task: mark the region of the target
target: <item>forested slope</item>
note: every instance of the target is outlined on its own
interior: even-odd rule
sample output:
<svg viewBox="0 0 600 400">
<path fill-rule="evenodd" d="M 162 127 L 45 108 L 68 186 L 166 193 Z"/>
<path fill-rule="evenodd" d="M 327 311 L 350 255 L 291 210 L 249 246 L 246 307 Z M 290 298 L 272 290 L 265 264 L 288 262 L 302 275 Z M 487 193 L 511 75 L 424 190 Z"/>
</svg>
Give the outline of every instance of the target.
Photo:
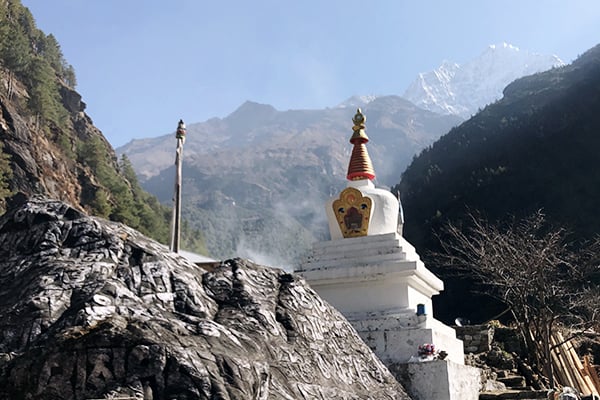
<svg viewBox="0 0 600 400">
<path fill-rule="evenodd" d="M 405 236 L 423 253 L 437 249 L 436 235 L 448 220 L 459 224 L 469 210 L 480 212 L 490 220 L 506 220 L 509 216 L 522 217 L 542 208 L 550 224 L 567 228 L 573 233 L 573 240 L 585 240 L 596 234 L 600 225 L 600 215 L 597 211 L 600 197 L 600 60 L 600 46 L 595 46 L 570 65 L 520 79 L 506 87 L 503 98 L 452 130 L 416 157 L 404 173 L 401 182 L 395 189 L 401 192 L 406 215 Z M 458 289 L 451 283 L 440 299 L 440 311 L 450 318 L 450 314 L 469 310 L 473 303 L 452 304 L 448 300 Z M 436 271 L 443 277 L 450 271 Z"/>
</svg>

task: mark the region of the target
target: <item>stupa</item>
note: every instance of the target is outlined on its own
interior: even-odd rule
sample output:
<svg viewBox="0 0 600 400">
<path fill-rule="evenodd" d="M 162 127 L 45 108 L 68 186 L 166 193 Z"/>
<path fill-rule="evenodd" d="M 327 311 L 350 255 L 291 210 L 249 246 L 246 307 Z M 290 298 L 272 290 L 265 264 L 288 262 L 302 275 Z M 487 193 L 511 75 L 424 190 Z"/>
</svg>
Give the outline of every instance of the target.
<svg viewBox="0 0 600 400">
<path fill-rule="evenodd" d="M 464 365 L 464 353 L 462 341 L 456 338 L 454 329 L 433 318 L 432 297 L 444 289 L 443 282 L 426 268 L 413 246 L 402 236 L 403 214 L 399 198 L 387 190 L 374 187 L 375 173 L 366 146 L 369 139 L 365 131 L 366 118 L 359 108 L 353 119 L 353 133 L 350 141 L 353 147 L 347 174 L 348 183 L 346 188 L 325 203 L 331 240 L 314 243 L 311 254 L 303 265 L 297 270 L 319 295 L 339 310 L 352 324 L 358 333 L 380 359 L 388 366 L 403 364 L 410 365 L 412 361 L 419 361 L 418 348 L 425 344 L 433 344 L 438 352 L 446 353 L 444 360 L 444 373 L 435 372 L 438 385 L 444 382 L 451 387 L 455 370 L 472 369 Z M 473 398 L 471 393 L 477 393 L 477 381 L 467 389 L 468 394 L 447 390 L 448 394 L 429 392 L 416 398 L 457 399 Z M 465 375 L 467 382 L 478 378 L 478 371 L 474 368 Z"/>
</svg>

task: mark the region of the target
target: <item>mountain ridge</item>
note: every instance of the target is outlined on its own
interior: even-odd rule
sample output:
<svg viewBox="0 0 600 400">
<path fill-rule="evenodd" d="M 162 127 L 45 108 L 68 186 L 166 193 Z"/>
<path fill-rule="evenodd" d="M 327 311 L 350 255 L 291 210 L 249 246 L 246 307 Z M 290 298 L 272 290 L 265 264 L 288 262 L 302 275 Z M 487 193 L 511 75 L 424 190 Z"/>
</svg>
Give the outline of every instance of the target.
<svg viewBox="0 0 600 400">
<path fill-rule="evenodd" d="M 342 132 L 351 132 L 351 122 L 348 123 L 355 110 L 348 111 L 343 108 L 286 110 L 281 112 L 272 106 L 251 101 L 246 101 L 224 118 L 213 117 L 203 122 L 187 124 L 186 157 L 194 157 L 199 154 L 208 154 L 223 148 L 236 148 L 254 145 L 263 145 L 264 130 L 271 130 L 270 137 L 282 141 L 282 137 L 289 138 L 294 135 L 312 138 L 317 128 L 321 130 L 330 129 L 335 135 L 344 137 Z M 141 179 L 146 180 L 172 164 L 173 152 L 167 143 L 174 137 L 171 133 L 156 137 L 141 139 L 135 139 L 116 149 L 117 154 L 126 154 L 134 164 Z M 385 108 L 392 116 L 402 111 L 420 113 L 423 117 L 432 121 L 441 120 L 448 128 L 459 122 L 460 118 L 452 117 L 441 117 L 436 114 L 419 108 L 399 96 L 392 95 L 375 97 L 365 106 L 364 111 L 373 115 L 382 115 L 379 108 Z M 389 128 L 402 126 L 409 129 L 411 125 L 410 120 L 402 124 L 397 123 L 391 124 L 382 122 L 376 127 Z M 151 158 L 145 157 L 144 152 L 154 147 L 162 149 Z M 242 115 L 245 117 L 243 126 L 238 126 Z M 202 137 L 202 143 L 192 140 L 196 137 Z M 432 138 L 426 138 L 421 144 L 427 144 Z M 415 131 L 418 127 L 412 127 L 411 132 Z M 322 133 L 328 135 L 327 130 Z M 388 185 L 394 181 L 387 181 Z M 260 122 L 268 126 L 260 125 Z"/>
<path fill-rule="evenodd" d="M 506 43 L 491 45 L 476 58 L 468 61 L 462 65 L 445 60 L 440 67 L 429 72 L 421 73 L 405 91 L 404 96 L 420 107 L 445 114 L 453 114 L 468 118 L 486 105 L 500 98 L 503 90 L 508 84 L 518 78 L 546 70 L 555 67 L 565 65 L 556 55 L 549 56 L 525 51 Z M 474 79 L 477 77 L 484 77 L 484 79 Z"/>
<path fill-rule="evenodd" d="M 323 237 L 327 230 L 321 209 L 327 197 L 343 187 L 351 149 L 352 120 L 355 110 L 350 108 L 333 108 L 317 110 L 276 110 L 271 106 L 246 101 L 229 116 L 188 125 L 184 154 L 183 177 L 183 195 L 184 215 L 205 233 L 205 238 L 214 257 L 246 256 L 262 254 L 264 260 L 271 251 L 273 258 L 287 265 L 299 262 L 314 240 Z M 460 118 L 453 116 L 442 116 L 419 108 L 400 96 L 380 96 L 363 107 L 367 120 L 367 131 L 371 140 L 368 146 L 374 165 L 379 185 L 389 185 L 399 179 L 401 172 L 414 153 L 459 122 Z M 135 166 L 144 188 L 166 203 L 171 200 L 175 141 L 173 134 L 142 141 L 133 141 L 117 150 L 128 157 Z M 228 232 L 214 232 L 218 217 L 228 220 Z M 281 238 L 298 237 L 294 246 L 281 243 Z M 270 239 L 272 250 L 260 241 L 260 234 Z M 240 116 L 248 114 L 249 123 L 240 123 Z M 240 221 L 255 221 L 257 228 Z M 278 257 L 282 251 L 286 254 L 282 259 Z"/>
<path fill-rule="evenodd" d="M 286 251 L 288 259 L 302 257 L 302 252 L 295 252 L 327 234 L 320 211 L 327 197 L 343 187 L 350 149 L 347 142 L 351 132 L 351 119 L 355 107 L 361 107 L 367 118 L 368 149 L 375 168 L 377 185 L 388 187 L 400 181 L 400 175 L 413 156 L 461 121 L 460 117 L 424 110 L 405 98 L 393 95 L 385 96 L 351 96 L 336 107 L 313 110 L 278 110 L 270 105 L 247 100 L 226 117 L 189 124 L 184 159 L 184 212 L 211 236 L 222 239 L 207 239 L 215 257 L 231 256 L 233 250 L 239 250 L 239 243 L 252 243 L 252 254 L 270 252 L 269 248 L 254 238 L 260 233 L 270 238 L 270 233 L 262 230 L 239 234 L 250 228 L 237 226 L 234 219 L 260 221 L 259 226 L 275 226 L 261 217 L 269 215 L 268 220 L 288 220 L 293 232 L 302 232 L 299 246 L 281 246 L 272 252 Z M 172 134 L 141 141 L 134 140 L 117 149 L 118 153 L 126 154 L 134 165 L 144 188 L 158 196 L 161 201 L 168 202 L 172 199 L 171 182 L 173 174 L 174 140 Z M 234 215 L 228 233 L 213 232 L 216 221 L 209 211 L 225 219 L 229 213 Z M 513 46 L 504 45 L 497 49 L 492 47 L 485 51 L 492 60 L 497 52 L 506 51 L 509 57 L 516 51 Z M 307 207 L 295 207 L 291 215 L 285 212 L 298 198 Z M 456 64 L 444 62 L 445 69 L 459 68 Z M 193 206 L 204 211 L 192 210 Z M 241 254 L 248 256 L 244 249 Z"/>
</svg>

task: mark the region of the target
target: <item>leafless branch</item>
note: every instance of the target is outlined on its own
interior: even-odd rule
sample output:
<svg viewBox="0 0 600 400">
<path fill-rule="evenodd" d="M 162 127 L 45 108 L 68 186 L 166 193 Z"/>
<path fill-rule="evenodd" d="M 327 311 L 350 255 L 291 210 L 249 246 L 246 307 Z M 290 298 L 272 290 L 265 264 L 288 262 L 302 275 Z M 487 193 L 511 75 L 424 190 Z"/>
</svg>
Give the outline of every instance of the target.
<svg viewBox="0 0 600 400">
<path fill-rule="evenodd" d="M 550 335 L 559 324 L 579 329 L 598 325 L 600 310 L 600 239 L 585 243 L 575 250 L 565 229 L 548 227 L 541 210 L 518 222 L 514 218 L 502 224 L 492 224 L 476 213 L 470 213 L 464 226 L 449 224 L 438 235 L 442 251 L 433 255 L 434 262 L 472 279 L 481 291 L 505 304 L 510 310 L 525 339 L 531 359 L 541 366 L 543 372 L 552 380 L 552 371 L 550 367 Z"/>
</svg>

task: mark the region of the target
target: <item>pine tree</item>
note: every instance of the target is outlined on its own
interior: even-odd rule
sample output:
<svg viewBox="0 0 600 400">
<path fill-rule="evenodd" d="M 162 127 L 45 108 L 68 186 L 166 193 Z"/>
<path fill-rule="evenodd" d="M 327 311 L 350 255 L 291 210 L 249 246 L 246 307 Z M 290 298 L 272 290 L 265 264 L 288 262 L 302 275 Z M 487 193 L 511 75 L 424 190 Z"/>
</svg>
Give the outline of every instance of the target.
<svg viewBox="0 0 600 400">
<path fill-rule="evenodd" d="M 64 78 L 66 84 L 72 88 L 76 88 L 77 82 L 75 71 L 73 66 L 65 63 L 63 66 L 63 80 Z"/>
<path fill-rule="evenodd" d="M 7 16 L 7 5 L 4 1 L 0 1 L 0 60 L 2 52 L 8 41 L 7 39 L 9 27 Z"/>
<path fill-rule="evenodd" d="M 131 184 L 132 188 L 139 187 L 139 182 L 136 174 L 132 164 L 126 154 L 121 155 L 120 166 L 121 172 L 127 181 Z"/>
<path fill-rule="evenodd" d="M 18 76 L 25 72 L 31 55 L 31 47 L 28 38 L 28 30 L 31 29 L 32 17 L 23 16 L 24 12 L 24 7 L 17 2 L 9 1 L 6 5 L 6 11 L 3 17 L 6 26 L 6 38 L 0 51 L 0 55 L 6 67 Z M 26 29 L 22 24 L 27 24 Z"/>
<path fill-rule="evenodd" d="M 94 198 L 91 204 L 94 210 L 94 214 L 101 217 L 105 218 L 109 218 L 112 211 L 112 208 L 108 200 L 107 192 L 102 188 L 98 188 L 95 193 Z"/>
<path fill-rule="evenodd" d="M 0 142 L 0 199 L 3 199 L 10 195 L 9 182 L 12 177 L 12 171 L 9 156 L 3 152 L 3 147 L 4 147 L 2 142 Z"/>
<path fill-rule="evenodd" d="M 0 58 L 8 71 L 8 85 L 7 94 L 9 99 L 12 99 L 13 89 L 13 82 L 14 76 L 21 78 L 23 77 L 27 68 L 31 58 L 27 39 L 21 28 L 16 25 L 10 25 L 4 29 L 7 31 L 5 39 L 0 42 Z"/>
<path fill-rule="evenodd" d="M 30 109 L 40 117 L 43 121 L 52 121 L 60 125 L 66 117 L 66 111 L 63 106 L 60 99 L 54 71 L 49 63 L 41 57 L 37 56 L 31 60 L 27 74 L 27 81 L 30 97 L 28 103 Z"/>
<path fill-rule="evenodd" d="M 41 31 L 38 40 L 38 54 L 43 57 L 43 59 L 47 61 L 54 70 L 60 73 L 62 71 L 63 67 L 62 63 L 63 59 L 63 55 L 60 46 L 55 37 L 51 34 L 45 36 Z"/>
</svg>

